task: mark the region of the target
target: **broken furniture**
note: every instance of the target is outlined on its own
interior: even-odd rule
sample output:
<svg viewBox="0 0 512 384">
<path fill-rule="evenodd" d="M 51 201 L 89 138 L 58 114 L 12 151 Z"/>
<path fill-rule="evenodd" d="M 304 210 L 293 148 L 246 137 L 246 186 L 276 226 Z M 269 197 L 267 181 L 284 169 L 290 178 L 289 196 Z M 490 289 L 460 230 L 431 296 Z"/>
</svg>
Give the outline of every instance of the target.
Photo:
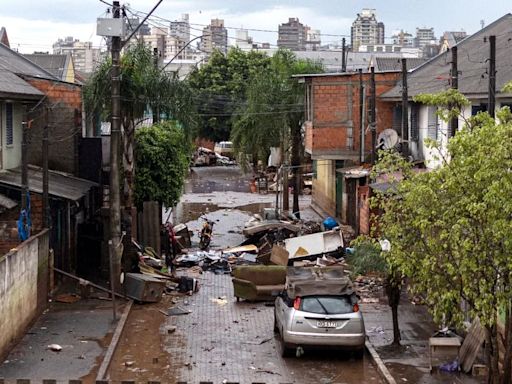
<svg viewBox="0 0 512 384">
<path fill-rule="evenodd" d="M 140 302 L 158 302 L 161 300 L 163 292 L 165 288 L 165 281 L 160 280 L 143 274 L 131 273 L 126 273 L 124 283 L 123 284 L 126 296 Z"/>
<path fill-rule="evenodd" d="M 339 257 L 343 256 L 344 252 L 344 244 L 342 232 L 340 228 L 337 228 L 329 231 L 320 232 L 302 236 L 290 238 L 284 240 L 284 246 L 288 252 L 289 256 L 289 263 L 300 260 L 309 260 L 326 255 L 330 256 Z"/>
<path fill-rule="evenodd" d="M 457 360 L 461 343 L 460 339 L 457 337 L 430 337 L 429 340 L 429 364 L 430 372 L 432 372 L 433 366 Z"/>
<path fill-rule="evenodd" d="M 238 299 L 245 299 L 251 301 L 264 301 L 274 299 L 284 288 L 286 277 L 286 266 L 267 266 L 259 265 L 257 266 L 239 266 L 235 267 L 232 273 L 233 277 L 232 281 L 234 290 L 234 296 Z"/>
</svg>

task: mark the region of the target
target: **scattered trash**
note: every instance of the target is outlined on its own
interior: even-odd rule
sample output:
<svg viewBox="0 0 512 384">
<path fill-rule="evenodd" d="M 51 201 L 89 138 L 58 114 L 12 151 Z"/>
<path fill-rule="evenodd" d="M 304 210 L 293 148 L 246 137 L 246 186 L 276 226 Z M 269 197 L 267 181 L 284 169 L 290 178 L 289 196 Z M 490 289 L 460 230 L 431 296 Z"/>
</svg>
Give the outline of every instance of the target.
<svg viewBox="0 0 512 384">
<path fill-rule="evenodd" d="M 79 356 L 78 359 L 82 359 L 82 360 L 86 359 L 86 356 L 83 354 Z"/>
<path fill-rule="evenodd" d="M 123 364 L 127 367 L 131 367 L 136 363 L 133 361 L 127 361 Z"/>
<path fill-rule="evenodd" d="M 439 370 L 443 372 L 455 372 L 459 370 L 459 364 L 457 360 L 455 360 L 449 363 L 442 364 L 439 366 Z"/>
<path fill-rule="evenodd" d="M 257 341 L 247 341 L 243 342 L 243 344 L 260 345 L 272 340 L 274 338 L 272 337 L 264 339 Z"/>
<path fill-rule="evenodd" d="M 54 298 L 54 301 L 64 303 L 74 303 L 80 300 L 81 298 L 79 295 L 75 294 L 61 294 Z"/>
<path fill-rule="evenodd" d="M 60 345 L 56 344 L 51 344 L 47 346 L 47 349 L 51 350 L 55 352 L 59 352 L 63 349 L 62 348 Z"/>
<path fill-rule="evenodd" d="M 367 333 L 376 333 L 383 334 L 385 333 L 382 327 L 380 326 L 376 326 L 378 327 L 372 327 L 369 331 L 368 329 Z"/>
<path fill-rule="evenodd" d="M 178 306 L 167 309 L 166 311 L 162 310 L 158 310 L 162 313 L 167 316 L 172 316 L 187 315 L 192 312 L 188 310 L 186 310 Z"/>
<path fill-rule="evenodd" d="M 366 298 L 362 298 L 361 301 L 363 303 L 369 303 L 367 304 L 374 303 L 378 303 L 380 302 L 379 298 L 375 298 L 365 297 Z"/>
<path fill-rule="evenodd" d="M 176 331 L 177 327 L 175 326 L 171 326 L 167 328 L 167 333 L 170 334 L 174 333 Z"/>
<path fill-rule="evenodd" d="M 212 302 L 216 303 L 220 306 L 223 306 L 227 304 L 228 302 L 228 301 L 225 296 L 220 297 L 211 299 L 212 301 Z"/>
</svg>

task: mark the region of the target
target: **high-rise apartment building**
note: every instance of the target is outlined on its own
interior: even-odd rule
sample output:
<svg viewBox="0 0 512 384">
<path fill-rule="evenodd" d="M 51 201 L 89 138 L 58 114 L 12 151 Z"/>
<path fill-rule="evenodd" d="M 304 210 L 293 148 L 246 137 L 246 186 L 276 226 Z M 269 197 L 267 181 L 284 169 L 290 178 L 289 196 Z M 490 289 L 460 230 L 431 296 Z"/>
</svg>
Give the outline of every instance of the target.
<svg viewBox="0 0 512 384">
<path fill-rule="evenodd" d="M 53 44 L 53 54 L 65 55 L 69 53 L 73 57 L 74 69 L 81 72 L 88 73 L 92 73 L 100 61 L 101 52 L 99 48 L 95 48 L 92 46 L 92 42 L 82 42 L 77 39 L 75 39 L 71 36 L 69 36 L 64 39 L 60 39 Z"/>
<path fill-rule="evenodd" d="M 170 22 L 170 31 L 169 35 L 187 43 L 190 41 L 190 33 L 189 14 L 182 14 L 181 20 L 173 21 Z"/>
<path fill-rule="evenodd" d="M 321 35 L 320 30 L 312 29 L 311 28 L 306 26 L 306 38 L 305 49 L 309 51 L 315 51 L 320 49 L 321 43 Z"/>
<path fill-rule="evenodd" d="M 224 26 L 224 20 L 220 19 L 212 19 L 211 24 L 203 28 L 203 34 L 201 39 L 200 48 L 203 51 L 208 54 L 212 53 L 214 49 L 217 49 L 224 53 L 228 52 L 227 51 L 227 46 L 228 42 L 227 35 L 227 30 Z"/>
<path fill-rule="evenodd" d="M 435 44 L 437 43 L 435 36 L 434 29 L 432 28 L 416 28 L 416 46 L 420 48 L 424 48 L 425 46 Z"/>
<path fill-rule="evenodd" d="M 253 49 L 253 40 L 251 36 L 249 36 L 248 31 L 245 29 L 239 29 L 235 31 L 235 40 L 234 45 L 239 48 L 243 50 L 249 50 Z"/>
<path fill-rule="evenodd" d="M 410 48 L 414 48 L 416 44 L 414 36 L 410 33 L 401 30 L 394 35 L 393 36 L 393 44 L 396 45 L 403 47 Z"/>
<path fill-rule="evenodd" d="M 375 9 L 370 9 L 364 8 L 362 12 L 357 14 L 357 18 L 353 23 L 351 29 L 351 44 L 353 52 L 357 52 L 360 45 L 371 45 L 384 44 L 384 25 L 382 22 L 378 22 L 376 18 L 376 13 Z"/>
<path fill-rule="evenodd" d="M 307 27 L 300 23 L 298 18 L 289 18 L 288 23 L 284 23 L 278 26 L 278 37 L 277 44 L 279 48 L 286 48 L 295 51 L 306 50 L 307 32 Z"/>
</svg>

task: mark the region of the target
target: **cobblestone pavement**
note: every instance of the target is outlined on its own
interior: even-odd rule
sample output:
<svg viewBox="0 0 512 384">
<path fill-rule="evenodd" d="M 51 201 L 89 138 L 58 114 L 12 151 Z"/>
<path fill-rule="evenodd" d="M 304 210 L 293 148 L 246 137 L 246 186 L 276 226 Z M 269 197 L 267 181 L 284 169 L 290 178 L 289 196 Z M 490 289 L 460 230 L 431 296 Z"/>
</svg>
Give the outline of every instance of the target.
<svg viewBox="0 0 512 384">
<path fill-rule="evenodd" d="M 209 272 L 201 275 L 201 287 L 199 293 L 187 298 L 188 305 L 179 304 L 192 312 L 187 315 L 168 317 L 163 327 L 176 326 L 177 332 L 165 336 L 164 344 L 171 357 L 176 380 L 192 383 L 207 381 L 221 384 L 224 380 L 243 383 L 326 383 L 381 383 L 378 374 L 366 355 L 363 359 L 354 359 L 349 353 L 335 352 L 308 352 L 300 358 L 283 359 L 279 356 L 275 337 L 273 331 L 273 308 L 262 303 L 236 302 L 233 295 L 230 275 L 216 275 Z"/>
</svg>

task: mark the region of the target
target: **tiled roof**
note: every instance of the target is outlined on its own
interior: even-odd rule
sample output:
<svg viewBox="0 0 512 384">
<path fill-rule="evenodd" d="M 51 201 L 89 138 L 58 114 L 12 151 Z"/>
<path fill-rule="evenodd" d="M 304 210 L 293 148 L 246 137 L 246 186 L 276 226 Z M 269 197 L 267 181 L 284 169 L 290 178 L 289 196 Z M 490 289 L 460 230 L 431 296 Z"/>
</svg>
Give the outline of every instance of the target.
<svg viewBox="0 0 512 384">
<path fill-rule="evenodd" d="M 509 61 L 512 56 L 512 45 L 510 41 L 512 34 L 512 14 L 509 13 L 472 35 L 466 38 L 458 43 L 458 68 L 459 72 L 458 87 L 461 93 L 469 97 L 486 95 L 488 91 L 488 81 L 489 36 L 496 35 L 496 84 L 497 96 L 504 85 L 512 79 L 512 66 Z M 408 90 L 409 98 L 424 93 L 435 93 L 448 89 L 450 85 L 451 52 L 444 52 L 410 72 L 408 76 Z M 401 98 L 401 83 L 399 82 L 395 87 L 381 96 L 387 98 Z"/>
</svg>

